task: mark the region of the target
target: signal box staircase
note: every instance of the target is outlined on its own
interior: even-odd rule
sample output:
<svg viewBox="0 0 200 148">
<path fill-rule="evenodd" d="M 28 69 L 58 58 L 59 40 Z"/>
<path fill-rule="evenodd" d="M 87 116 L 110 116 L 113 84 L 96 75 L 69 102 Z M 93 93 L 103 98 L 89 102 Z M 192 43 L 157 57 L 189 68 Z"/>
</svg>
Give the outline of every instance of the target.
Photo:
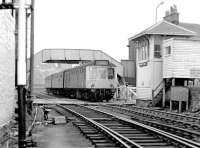
<svg viewBox="0 0 200 148">
<path fill-rule="evenodd" d="M 167 92 L 170 88 L 172 84 L 172 79 L 168 79 L 170 80 L 166 80 L 165 84 L 163 79 L 162 81 L 161 81 L 157 87 L 153 90 L 152 91 L 152 99 L 153 97 L 152 102 L 153 103 L 149 106 L 156 107 L 161 107 L 162 105 L 163 93 L 163 89 L 165 86 L 165 92 Z"/>
</svg>

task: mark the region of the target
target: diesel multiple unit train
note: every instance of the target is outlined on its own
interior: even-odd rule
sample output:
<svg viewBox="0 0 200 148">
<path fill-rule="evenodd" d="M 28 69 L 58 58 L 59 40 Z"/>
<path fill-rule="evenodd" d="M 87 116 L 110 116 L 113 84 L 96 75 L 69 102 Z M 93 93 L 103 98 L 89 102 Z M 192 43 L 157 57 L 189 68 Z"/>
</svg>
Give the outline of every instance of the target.
<svg viewBox="0 0 200 148">
<path fill-rule="evenodd" d="M 100 60 L 96 60 L 80 66 L 78 66 L 74 68 L 68 69 L 61 72 L 50 75 L 45 78 L 45 85 L 47 93 L 51 93 L 66 96 L 70 98 L 74 98 L 93 101 L 104 101 L 102 100 L 108 101 L 112 98 L 115 92 L 117 85 L 117 75 L 115 71 L 115 67 L 116 68 L 113 64 L 108 61 Z"/>
</svg>

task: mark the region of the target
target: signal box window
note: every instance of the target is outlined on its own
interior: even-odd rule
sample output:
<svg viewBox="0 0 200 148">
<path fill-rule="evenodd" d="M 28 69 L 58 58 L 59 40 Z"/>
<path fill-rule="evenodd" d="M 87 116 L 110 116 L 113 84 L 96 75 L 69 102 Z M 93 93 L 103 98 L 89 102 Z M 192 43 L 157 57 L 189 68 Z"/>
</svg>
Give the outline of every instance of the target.
<svg viewBox="0 0 200 148">
<path fill-rule="evenodd" d="M 161 46 L 159 45 L 154 45 L 154 58 L 161 58 L 162 57 L 161 52 Z"/>
<path fill-rule="evenodd" d="M 108 79 L 114 79 L 114 69 L 112 68 L 108 68 Z"/>
<path fill-rule="evenodd" d="M 166 48 L 165 46 L 165 51 L 166 55 L 170 55 L 171 53 L 171 46 L 167 46 Z"/>
<path fill-rule="evenodd" d="M 143 47 L 139 47 L 138 50 L 138 61 L 148 60 L 149 58 L 149 50 L 147 46 L 141 46 Z"/>
</svg>

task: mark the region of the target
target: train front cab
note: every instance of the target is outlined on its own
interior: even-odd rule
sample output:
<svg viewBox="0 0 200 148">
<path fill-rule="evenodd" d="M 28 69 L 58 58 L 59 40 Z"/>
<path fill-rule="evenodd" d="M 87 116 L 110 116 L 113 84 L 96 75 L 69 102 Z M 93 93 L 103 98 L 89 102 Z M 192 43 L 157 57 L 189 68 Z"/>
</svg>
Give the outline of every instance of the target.
<svg viewBox="0 0 200 148">
<path fill-rule="evenodd" d="M 86 70 L 87 74 L 86 75 L 86 87 L 90 90 L 90 94 L 94 97 L 90 98 L 94 100 L 92 101 L 102 101 L 104 100 L 109 101 L 113 96 L 115 92 L 117 85 L 116 76 L 115 67 L 111 66 L 99 66 L 96 65 L 92 66 L 88 66 Z"/>
</svg>

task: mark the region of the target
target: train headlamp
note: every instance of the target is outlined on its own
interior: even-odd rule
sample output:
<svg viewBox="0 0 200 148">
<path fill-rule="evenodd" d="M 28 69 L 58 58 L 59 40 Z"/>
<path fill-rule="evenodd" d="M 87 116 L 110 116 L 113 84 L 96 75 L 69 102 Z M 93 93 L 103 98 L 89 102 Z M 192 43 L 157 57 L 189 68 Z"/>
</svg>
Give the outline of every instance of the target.
<svg viewBox="0 0 200 148">
<path fill-rule="evenodd" d="M 114 85 L 112 84 L 109 85 L 111 86 L 109 87 L 114 88 Z"/>
<path fill-rule="evenodd" d="M 93 84 L 92 83 L 91 88 L 95 88 L 95 84 Z"/>
</svg>

